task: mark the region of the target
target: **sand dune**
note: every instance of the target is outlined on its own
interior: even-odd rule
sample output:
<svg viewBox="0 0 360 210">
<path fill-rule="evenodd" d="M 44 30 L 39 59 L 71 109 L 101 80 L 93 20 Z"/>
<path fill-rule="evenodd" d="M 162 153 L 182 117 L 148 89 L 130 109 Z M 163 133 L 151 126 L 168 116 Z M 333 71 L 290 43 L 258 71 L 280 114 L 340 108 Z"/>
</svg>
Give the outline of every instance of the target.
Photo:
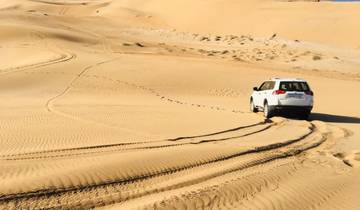
<svg viewBox="0 0 360 210">
<path fill-rule="evenodd" d="M 359 138 L 360 104 L 356 91 L 360 85 L 360 54 L 357 25 L 359 4 L 266 1 L 230 1 L 98 0 L 5 0 L 0 3 L 0 100 L 0 209 L 84 209 L 93 208 L 116 209 L 358 209 L 360 150 Z M 252 88 L 269 77 L 303 77 L 309 81 L 315 93 L 316 104 L 309 122 L 279 116 L 266 121 L 261 114 L 249 113 L 248 104 Z"/>
</svg>

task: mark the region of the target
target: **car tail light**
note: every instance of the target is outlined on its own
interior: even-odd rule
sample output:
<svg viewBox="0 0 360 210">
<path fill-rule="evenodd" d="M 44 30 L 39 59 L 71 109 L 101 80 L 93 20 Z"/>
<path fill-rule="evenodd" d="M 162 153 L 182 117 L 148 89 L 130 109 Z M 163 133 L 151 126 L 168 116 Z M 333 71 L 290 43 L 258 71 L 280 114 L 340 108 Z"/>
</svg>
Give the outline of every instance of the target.
<svg viewBox="0 0 360 210">
<path fill-rule="evenodd" d="M 314 96 L 313 95 L 315 94 L 311 91 L 306 91 L 305 94 L 308 95 Z"/>
<path fill-rule="evenodd" d="M 279 95 L 284 94 L 287 92 L 283 90 L 275 90 L 275 92 L 274 90 L 272 94 L 275 95 Z"/>
</svg>

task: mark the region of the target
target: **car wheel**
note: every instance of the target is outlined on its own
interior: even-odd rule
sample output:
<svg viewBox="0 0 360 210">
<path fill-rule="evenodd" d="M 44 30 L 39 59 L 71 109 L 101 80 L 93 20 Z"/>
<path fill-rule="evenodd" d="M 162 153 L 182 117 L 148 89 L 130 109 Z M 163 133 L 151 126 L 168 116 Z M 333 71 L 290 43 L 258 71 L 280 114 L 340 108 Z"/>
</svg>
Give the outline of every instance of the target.
<svg viewBox="0 0 360 210">
<path fill-rule="evenodd" d="M 273 111 L 272 107 L 267 104 L 267 102 L 265 102 L 264 105 L 264 117 L 267 118 L 267 119 L 272 117 L 273 115 Z"/>
<path fill-rule="evenodd" d="M 255 113 L 258 112 L 258 109 L 256 108 L 254 102 L 253 104 L 253 99 L 251 99 L 250 102 L 250 111 Z"/>
</svg>

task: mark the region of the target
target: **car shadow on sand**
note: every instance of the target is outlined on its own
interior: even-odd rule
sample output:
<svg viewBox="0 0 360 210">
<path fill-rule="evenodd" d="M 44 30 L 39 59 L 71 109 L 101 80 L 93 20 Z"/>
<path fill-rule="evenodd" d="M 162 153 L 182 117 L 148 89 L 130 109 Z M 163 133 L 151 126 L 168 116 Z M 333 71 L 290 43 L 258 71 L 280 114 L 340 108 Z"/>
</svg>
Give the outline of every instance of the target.
<svg viewBox="0 0 360 210">
<path fill-rule="evenodd" d="M 340 123 L 346 123 L 359 124 L 360 122 L 360 118 L 356 117 L 345 116 L 339 115 L 335 115 L 319 113 L 312 113 L 309 118 L 310 121 L 315 120 L 317 120 L 325 122 Z"/>
</svg>

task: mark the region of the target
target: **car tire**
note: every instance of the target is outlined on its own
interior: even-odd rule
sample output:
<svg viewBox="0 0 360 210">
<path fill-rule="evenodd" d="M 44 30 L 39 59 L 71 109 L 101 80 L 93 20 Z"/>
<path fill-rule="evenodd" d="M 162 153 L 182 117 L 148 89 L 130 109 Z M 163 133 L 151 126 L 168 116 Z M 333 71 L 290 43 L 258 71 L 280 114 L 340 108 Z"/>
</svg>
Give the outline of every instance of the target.
<svg viewBox="0 0 360 210">
<path fill-rule="evenodd" d="M 274 111 L 272 107 L 267 104 L 269 103 L 265 102 L 264 105 L 264 117 L 268 119 L 272 117 L 274 113 Z"/>
<path fill-rule="evenodd" d="M 256 108 L 254 102 L 253 104 L 253 99 L 251 99 L 250 102 L 250 111 L 256 113 L 258 112 L 258 109 Z"/>
</svg>

